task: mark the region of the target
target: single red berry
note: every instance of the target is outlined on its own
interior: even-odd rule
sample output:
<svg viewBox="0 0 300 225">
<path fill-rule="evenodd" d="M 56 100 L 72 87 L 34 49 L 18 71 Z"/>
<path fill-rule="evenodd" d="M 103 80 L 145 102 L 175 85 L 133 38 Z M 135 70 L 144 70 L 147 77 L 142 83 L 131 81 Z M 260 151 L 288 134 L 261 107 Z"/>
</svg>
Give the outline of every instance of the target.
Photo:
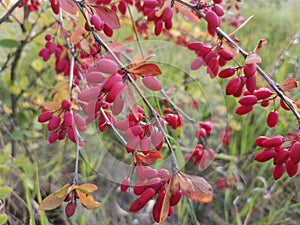
<svg viewBox="0 0 300 225">
<path fill-rule="evenodd" d="M 245 75 L 248 76 L 253 76 L 255 73 L 257 69 L 256 64 L 246 64 L 245 63 L 244 68 L 243 70 Z"/>
<path fill-rule="evenodd" d="M 246 106 L 242 105 L 241 105 L 237 107 L 235 111 L 236 113 L 236 114 L 240 115 L 244 115 L 250 112 L 251 110 L 252 112 L 253 106 L 253 105 Z"/>
<path fill-rule="evenodd" d="M 162 133 L 158 131 L 159 132 L 155 132 L 151 134 L 151 141 L 154 147 L 158 150 L 160 150 L 163 146 L 163 144 L 164 138 Z"/>
<path fill-rule="evenodd" d="M 182 195 L 182 191 L 180 190 L 176 191 L 176 192 L 171 194 L 170 199 L 170 206 L 172 206 L 177 205 L 180 200 Z"/>
<path fill-rule="evenodd" d="M 52 112 L 47 110 L 47 111 L 42 112 L 39 116 L 38 118 L 38 122 L 45 122 L 49 121 L 52 117 L 53 116 Z"/>
<path fill-rule="evenodd" d="M 286 166 L 286 170 L 287 174 L 291 177 L 296 175 L 298 171 L 298 164 L 294 164 L 292 160 L 290 158 L 288 161 L 287 159 Z"/>
<path fill-rule="evenodd" d="M 72 102 L 68 99 L 64 99 L 61 104 L 62 108 L 65 110 L 69 110 L 71 108 L 72 104 Z"/>
<path fill-rule="evenodd" d="M 276 165 L 273 170 L 273 176 L 275 180 L 279 179 L 283 174 L 285 170 L 285 164 L 278 164 L 280 165 Z"/>
<path fill-rule="evenodd" d="M 66 216 L 69 217 L 73 216 L 76 210 L 76 203 L 72 201 L 70 202 L 66 205 L 65 212 Z"/>
<path fill-rule="evenodd" d="M 53 116 L 50 120 L 48 124 L 48 129 L 51 131 L 57 129 L 59 127 L 61 120 L 60 116 Z"/>
<path fill-rule="evenodd" d="M 129 177 L 125 177 L 122 181 L 120 187 L 121 191 L 123 191 L 123 192 L 127 191 L 130 186 L 130 178 Z"/>
<path fill-rule="evenodd" d="M 239 101 L 240 104 L 245 106 L 249 106 L 254 105 L 256 104 L 258 99 L 257 98 L 255 95 L 245 95 L 247 96 L 243 96 Z"/>
<path fill-rule="evenodd" d="M 227 78 L 232 76 L 236 73 L 236 69 L 234 68 L 226 68 L 219 72 L 218 76 L 221 78 Z"/>
<path fill-rule="evenodd" d="M 91 24 L 95 27 L 96 30 L 100 31 L 102 30 L 104 26 L 102 21 L 100 17 L 97 15 L 92 15 L 90 19 Z"/>
<path fill-rule="evenodd" d="M 275 127 L 278 123 L 278 116 L 279 118 L 278 113 L 277 111 L 271 111 L 268 113 L 267 120 L 267 125 L 270 127 Z"/>
<path fill-rule="evenodd" d="M 276 154 L 273 161 L 275 165 L 281 164 L 285 162 L 286 162 L 289 157 L 290 153 L 291 152 L 286 149 L 281 149 L 283 150 L 279 150 Z"/>
<path fill-rule="evenodd" d="M 298 164 L 300 161 L 300 142 L 296 141 L 298 142 L 295 142 L 292 146 L 290 150 L 291 154 L 290 152 L 290 158 L 294 164 Z"/>
<path fill-rule="evenodd" d="M 283 142 L 283 137 L 281 136 L 274 136 L 270 137 L 263 141 L 261 144 L 264 148 L 273 148 L 281 146 Z"/>
</svg>

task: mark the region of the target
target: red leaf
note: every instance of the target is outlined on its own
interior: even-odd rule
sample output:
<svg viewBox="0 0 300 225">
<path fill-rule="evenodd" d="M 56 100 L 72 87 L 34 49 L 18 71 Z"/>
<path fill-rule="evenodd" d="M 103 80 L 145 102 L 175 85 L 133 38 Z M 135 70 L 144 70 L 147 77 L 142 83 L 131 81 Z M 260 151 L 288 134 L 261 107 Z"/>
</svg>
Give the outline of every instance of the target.
<svg viewBox="0 0 300 225">
<path fill-rule="evenodd" d="M 150 150 L 146 155 L 144 154 L 139 152 L 138 155 L 139 158 L 143 163 L 150 164 L 154 163 L 158 158 L 162 158 L 162 153 L 156 150 Z"/>
<path fill-rule="evenodd" d="M 149 64 L 142 64 L 135 67 L 131 69 L 130 70 L 131 73 L 141 75 L 150 76 L 154 76 L 162 73 L 158 65 L 151 63 L 147 63 Z"/>
<path fill-rule="evenodd" d="M 77 7 L 75 3 L 71 0 L 59 0 L 60 7 L 65 11 L 73 15 L 76 14 L 77 10 Z"/>
<path fill-rule="evenodd" d="M 136 119 L 138 119 L 139 118 L 137 104 L 136 104 L 137 102 L 131 89 L 129 85 L 125 85 L 124 89 L 125 97 L 127 104 L 133 114 Z"/>
<path fill-rule="evenodd" d="M 98 15 L 106 25 L 107 25 L 112 29 L 116 29 L 120 28 L 120 24 L 119 19 L 116 13 L 116 12 L 109 8 L 105 6 L 101 6 L 97 5 L 98 6 L 93 6 L 95 10 Z"/>
</svg>

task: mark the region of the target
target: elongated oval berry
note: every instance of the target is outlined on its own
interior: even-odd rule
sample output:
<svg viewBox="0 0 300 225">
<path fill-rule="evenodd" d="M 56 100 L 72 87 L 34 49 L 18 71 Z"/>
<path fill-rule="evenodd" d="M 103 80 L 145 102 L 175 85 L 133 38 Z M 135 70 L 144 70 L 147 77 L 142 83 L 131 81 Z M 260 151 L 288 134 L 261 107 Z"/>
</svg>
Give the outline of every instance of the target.
<svg viewBox="0 0 300 225">
<path fill-rule="evenodd" d="M 158 170 L 157 173 L 158 177 L 160 177 L 162 179 L 166 179 L 170 177 L 169 171 L 166 169 L 162 168 Z"/>
<path fill-rule="evenodd" d="M 221 6 L 217 4 L 215 4 L 212 8 L 212 9 L 217 15 L 217 16 L 221 17 L 224 16 L 224 11 L 222 7 L 223 6 Z"/>
<path fill-rule="evenodd" d="M 262 144 L 262 142 L 266 140 L 267 139 L 269 138 L 265 136 L 260 136 L 256 138 L 255 144 L 258 146 L 263 147 Z"/>
<path fill-rule="evenodd" d="M 196 70 L 200 68 L 200 67 L 204 65 L 204 61 L 202 57 L 201 55 L 201 57 L 197 57 L 191 64 L 190 66 L 191 70 Z"/>
<path fill-rule="evenodd" d="M 104 24 L 103 30 L 106 36 L 111 37 L 112 37 L 113 33 L 113 29 L 105 23 Z"/>
<path fill-rule="evenodd" d="M 161 90 L 162 86 L 160 82 L 156 77 L 152 76 L 146 76 L 142 78 L 142 81 L 145 86 L 149 89 L 153 91 L 157 91 Z"/>
<path fill-rule="evenodd" d="M 68 217 L 69 217 L 73 216 L 76 210 L 76 203 L 72 201 L 70 202 L 66 205 L 65 211 L 65 215 Z"/>
<path fill-rule="evenodd" d="M 127 142 L 126 147 L 127 152 L 134 152 L 137 148 L 139 144 L 140 140 L 138 137 L 134 137 L 130 138 Z"/>
<path fill-rule="evenodd" d="M 253 106 L 253 105 L 246 106 L 242 105 L 241 105 L 237 107 L 235 111 L 236 113 L 236 114 L 240 115 L 244 115 L 250 112 L 251 110 L 252 112 Z"/>
<path fill-rule="evenodd" d="M 115 83 L 120 82 L 123 80 L 122 76 L 119 74 L 114 74 L 116 75 L 112 75 L 107 78 L 104 83 L 102 87 L 102 91 L 105 92 L 109 92 L 112 88 Z"/>
<path fill-rule="evenodd" d="M 121 191 L 123 192 L 127 191 L 130 186 L 130 178 L 129 177 L 125 177 L 122 181 L 120 187 Z"/>
<path fill-rule="evenodd" d="M 271 149 L 265 149 L 263 150 L 258 152 L 255 157 L 255 160 L 259 162 L 265 162 L 269 160 L 274 158 L 276 154 L 276 151 Z"/>
<path fill-rule="evenodd" d="M 156 200 L 156 202 L 153 207 L 152 214 L 152 216 L 155 222 L 159 223 L 160 221 L 160 216 L 162 208 L 163 201 L 165 196 L 165 191 L 161 191 L 158 196 Z"/>
<path fill-rule="evenodd" d="M 233 77 L 235 78 L 230 79 L 226 86 L 226 89 L 225 90 L 227 95 L 231 95 L 235 93 L 239 90 L 241 82 L 241 79 L 238 77 Z"/>
<path fill-rule="evenodd" d="M 120 82 L 115 83 L 112 87 L 105 99 L 108 103 L 110 103 L 114 102 L 117 97 L 121 94 L 124 88 L 124 84 L 121 80 Z"/>
<path fill-rule="evenodd" d="M 266 88 L 261 88 L 254 91 L 256 92 L 252 93 L 259 99 L 265 99 L 270 97 L 273 93 L 270 89 Z"/>
<path fill-rule="evenodd" d="M 149 153 L 150 149 L 151 151 L 150 145 L 151 147 L 151 140 L 148 136 L 144 136 L 141 140 L 140 143 L 140 147 L 141 151 L 145 154 Z"/>
<path fill-rule="evenodd" d="M 233 54 L 230 52 L 226 50 L 222 49 L 223 50 L 218 51 L 219 56 L 227 61 L 229 61 L 233 59 Z"/>
<path fill-rule="evenodd" d="M 74 117 L 74 121 L 77 126 L 86 126 L 86 122 L 84 118 L 80 115 L 78 114 L 74 114 L 73 117 Z"/>
<path fill-rule="evenodd" d="M 55 131 L 52 131 L 49 136 L 48 138 L 48 142 L 51 144 L 55 142 L 56 142 L 56 141 L 59 137 L 59 132 Z"/>
<path fill-rule="evenodd" d="M 215 27 L 219 26 L 220 24 L 220 20 L 216 13 L 213 11 L 212 10 L 208 10 L 206 13 L 205 18 L 209 26 L 214 28 Z"/>
<path fill-rule="evenodd" d="M 171 194 L 170 199 L 170 206 L 172 206 L 177 205 L 180 200 L 182 195 L 182 191 L 180 190 L 176 191 L 176 192 Z"/>
<path fill-rule="evenodd" d="M 271 111 L 268 113 L 267 120 L 267 125 L 270 127 L 275 127 L 278 123 L 278 116 L 279 118 L 278 113 L 277 111 Z"/>
<path fill-rule="evenodd" d="M 257 68 L 256 64 L 245 64 L 243 70 L 244 74 L 247 76 L 253 76 L 255 73 L 257 69 Z"/>
<path fill-rule="evenodd" d="M 126 130 L 124 135 L 128 138 L 130 138 L 138 136 L 142 136 L 143 134 L 143 130 L 141 126 L 137 124 L 132 126 L 131 126 Z"/>
<path fill-rule="evenodd" d="M 283 141 L 283 137 L 281 136 L 274 136 L 270 137 L 263 141 L 261 145 L 265 148 L 271 148 L 280 147 L 278 146 L 282 145 Z"/>
<path fill-rule="evenodd" d="M 113 74 L 119 70 L 119 68 L 117 64 L 117 63 L 110 59 L 104 58 L 99 59 L 96 63 L 96 67 L 99 72 L 110 74 Z"/>
<path fill-rule="evenodd" d="M 116 116 L 120 114 L 122 111 L 124 107 L 124 103 L 125 103 L 123 99 L 120 97 L 115 100 L 113 105 L 111 109 L 112 110 L 112 114 Z"/>
<path fill-rule="evenodd" d="M 171 6 L 168 6 L 163 12 L 161 18 L 164 22 L 168 22 L 172 20 L 173 10 Z"/>
<path fill-rule="evenodd" d="M 249 92 L 252 93 L 255 91 L 256 87 L 256 76 L 249 76 L 251 77 L 247 77 L 246 82 L 246 87 Z"/>
<path fill-rule="evenodd" d="M 274 158 L 274 164 L 276 165 L 281 164 L 285 162 L 286 162 L 289 157 L 290 153 L 291 152 L 286 149 L 281 149 L 283 150 L 278 151 L 275 157 Z"/>
<path fill-rule="evenodd" d="M 287 174 L 291 177 L 296 175 L 298 171 L 298 164 L 294 164 L 292 160 L 290 158 L 288 161 L 287 159 L 286 166 L 286 170 Z"/>
<path fill-rule="evenodd" d="M 294 164 L 298 164 L 300 161 L 300 142 L 296 141 L 298 142 L 295 142 L 292 146 L 290 150 L 291 154 L 290 152 L 290 158 Z"/>
<path fill-rule="evenodd" d="M 102 72 L 94 71 L 90 71 L 92 72 L 88 72 L 86 75 L 86 78 L 87 82 L 92 83 L 101 83 L 105 80 L 105 76 Z"/>
<path fill-rule="evenodd" d="M 38 118 L 38 122 L 45 122 L 49 121 L 52 117 L 53 115 L 51 111 L 45 111 L 41 113 Z"/>
<path fill-rule="evenodd" d="M 134 186 L 133 191 L 135 195 L 140 195 L 145 191 L 146 187 L 146 183 L 143 181 L 139 181 L 141 182 L 136 182 Z"/>
<path fill-rule="evenodd" d="M 48 124 L 48 129 L 51 131 L 57 129 L 59 127 L 61 120 L 60 116 L 53 116 L 50 120 Z"/>
<path fill-rule="evenodd" d="M 73 114 L 69 111 L 68 111 L 64 113 L 64 126 L 68 128 L 68 127 L 72 127 L 74 125 L 74 121 Z"/>
<path fill-rule="evenodd" d="M 214 0 L 212 1 L 216 4 L 221 4 L 223 0 Z"/>
<path fill-rule="evenodd" d="M 203 50 L 204 46 L 205 45 L 201 42 L 189 42 L 187 46 L 188 48 L 188 49 L 196 51 L 200 51 L 201 52 Z"/>
<path fill-rule="evenodd" d="M 137 212 L 138 211 L 144 207 L 146 203 L 145 202 L 141 202 L 139 197 L 138 199 L 137 199 L 133 202 L 132 203 L 130 206 L 129 210 L 133 212 Z"/>
<path fill-rule="evenodd" d="M 273 170 L 273 176 L 275 180 L 279 179 L 283 174 L 285 170 L 285 164 L 278 164 L 280 165 L 276 165 Z"/>
<path fill-rule="evenodd" d="M 91 24 L 95 27 L 96 30 L 101 31 L 103 29 L 104 25 L 101 19 L 98 15 L 92 15 L 90 19 Z"/>
<path fill-rule="evenodd" d="M 152 167 L 146 166 L 145 165 L 144 172 L 144 177 L 147 179 L 151 179 L 157 177 L 157 170 L 150 168 Z"/>
<path fill-rule="evenodd" d="M 94 87 L 87 89 L 83 91 L 78 94 L 78 98 L 82 101 L 89 102 L 92 100 L 97 99 L 100 92 L 100 88 L 98 87 Z"/>
<path fill-rule="evenodd" d="M 158 131 L 159 132 L 155 132 L 151 134 L 151 141 L 154 147 L 158 150 L 160 150 L 162 148 L 163 144 L 164 138 L 162 133 Z"/>
<path fill-rule="evenodd" d="M 240 104 L 245 106 L 249 106 L 254 105 L 257 103 L 257 97 L 254 95 L 245 95 L 247 96 L 243 96 L 239 101 Z"/>
<path fill-rule="evenodd" d="M 127 6 L 125 1 L 123 0 L 121 0 L 118 5 L 118 8 L 121 14 L 125 15 L 127 10 Z"/>
<path fill-rule="evenodd" d="M 156 36 L 159 36 L 162 31 L 163 25 L 163 24 L 162 20 L 159 20 L 155 22 L 155 27 L 154 32 Z"/>
<path fill-rule="evenodd" d="M 156 193 L 156 191 L 152 188 L 148 188 L 141 194 L 140 198 L 140 202 L 143 204 L 146 204 L 149 200 L 153 198 L 153 197 Z"/>
<path fill-rule="evenodd" d="M 221 78 L 227 78 L 232 76 L 236 73 L 236 69 L 234 68 L 225 68 L 227 69 L 222 69 L 224 70 L 220 71 L 218 76 Z"/>
</svg>

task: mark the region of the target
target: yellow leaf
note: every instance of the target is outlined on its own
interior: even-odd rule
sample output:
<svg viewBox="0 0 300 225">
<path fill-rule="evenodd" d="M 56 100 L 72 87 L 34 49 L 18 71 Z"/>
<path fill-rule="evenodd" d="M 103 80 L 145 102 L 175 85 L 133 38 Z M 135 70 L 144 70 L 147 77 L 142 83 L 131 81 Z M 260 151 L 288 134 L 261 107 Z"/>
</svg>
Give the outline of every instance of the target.
<svg viewBox="0 0 300 225">
<path fill-rule="evenodd" d="M 45 108 L 46 109 L 52 111 L 54 111 L 60 108 L 61 104 L 62 103 L 51 101 L 53 102 L 46 102 L 44 106 Z"/>
<path fill-rule="evenodd" d="M 65 198 L 72 190 L 72 185 L 70 184 L 65 184 L 64 187 L 57 191 L 53 193 L 48 196 L 41 202 L 39 206 L 39 210 L 50 210 L 56 208 L 62 204 Z"/>
<path fill-rule="evenodd" d="M 77 193 L 82 204 L 82 205 L 88 209 L 93 210 L 100 207 L 101 205 L 101 203 L 94 200 L 94 198 L 91 194 L 81 191 L 83 190 L 77 189 L 76 192 Z"/>
<path fill-rule="evenodd" d="M 81 192 L 91 193 L 97 190 L 98 188 L 98 186 L 94 184 L 88 183 L 84 184 L 82 184 L 77 187 L 76 190 L 83 191 Z"/>
<path fill-rule="evenodd" d="M 193 200 L 197 200 L 201 202 L 211 202 L 213 199 L 213 191 L 211 185 L 202 177 L 193 175 L 189 175 L 178 172 L 177 174 L 179 182 L 180 188 L 185 195 L 189 198 Z"/>
</svg>

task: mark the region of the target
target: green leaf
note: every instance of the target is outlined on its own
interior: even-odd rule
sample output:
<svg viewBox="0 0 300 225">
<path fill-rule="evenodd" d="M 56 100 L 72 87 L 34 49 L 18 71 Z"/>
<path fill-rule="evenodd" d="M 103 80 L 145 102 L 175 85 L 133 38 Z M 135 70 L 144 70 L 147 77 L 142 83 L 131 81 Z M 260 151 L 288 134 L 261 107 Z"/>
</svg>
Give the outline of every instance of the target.
<svg viewBox="0 0 300 225">
<path fill-rule="evenodd" d="M 11 187 L 6 186 L 2 186 L 1 188 L 0 186 L 0 199 L 4 200 L 4 199 L 8 197 L 9 194 L 13 191 Z"/>
<path fill-rule="evenodd" d="M 0 45 L 1 47 L 10 48 L 14 48 L 18 46 L 19 44 L 19 42 L 15 40 L 11 39 L 3 39 L 1 40 L 0 41 Z"/>
<path fill-rule="evenodd" d="M 6 224 L 7 220 L 8 220 L 8 216 L 5 214 L 0 214 L 0 225 L 2 225 Z"/>
</svg>

